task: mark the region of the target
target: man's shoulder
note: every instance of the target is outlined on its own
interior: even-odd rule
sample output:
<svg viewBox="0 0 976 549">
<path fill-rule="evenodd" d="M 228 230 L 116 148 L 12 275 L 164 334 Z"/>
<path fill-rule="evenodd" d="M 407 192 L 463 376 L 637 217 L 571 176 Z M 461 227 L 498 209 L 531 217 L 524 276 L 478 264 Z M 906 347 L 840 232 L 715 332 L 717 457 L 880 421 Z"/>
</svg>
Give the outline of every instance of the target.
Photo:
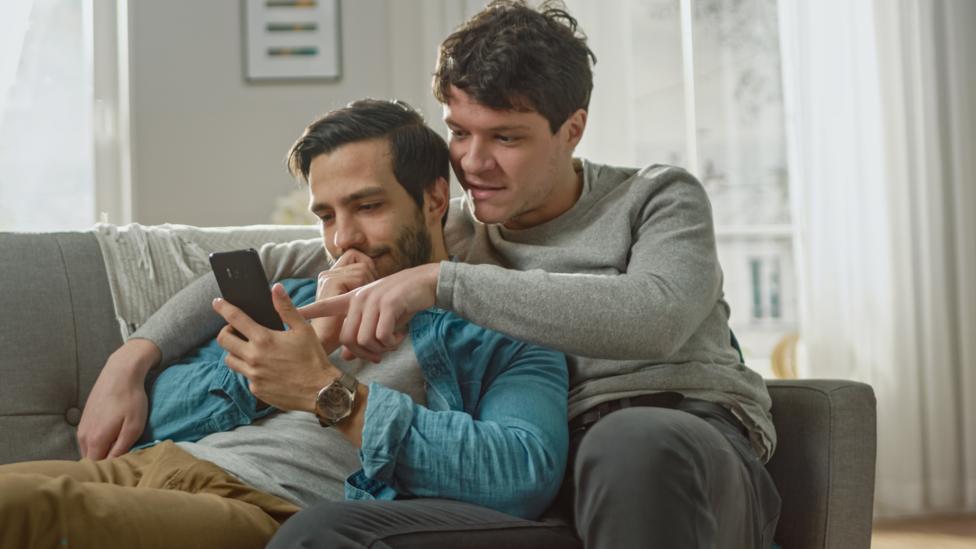
<svg viewBox="0 0 976 549">
<path fill-rule="evenodd" d="M 612 202 L 621 206 L 627 205 L 632 211 L 646 214 L 660 206 L 677 202 L 688 204 L 705 205 L 709 203 L 705 188 L 693 175 L 683 168 L 665 164 L 652 164 L 640 169 L 611 166 L 584 162 L 590 194 L 589 200 L 596 202 Z M 636 216 L 643 219 L 645 215 Z"/>
<path fill-rule="evenodd" d="M 596 188 L 605 187 L 614 188 L 623 185 L 646 189 L 655 189 L 669 186 L 674 183 L 687 183 L 700 186 L 698 180 L 690 173 L 682 167 L 672 165 L 656 163 L 645 166 L 641 168 L 613 166 L 584 160 L 583 164 L 585 175 L 592 186 Z"/>
</svg>

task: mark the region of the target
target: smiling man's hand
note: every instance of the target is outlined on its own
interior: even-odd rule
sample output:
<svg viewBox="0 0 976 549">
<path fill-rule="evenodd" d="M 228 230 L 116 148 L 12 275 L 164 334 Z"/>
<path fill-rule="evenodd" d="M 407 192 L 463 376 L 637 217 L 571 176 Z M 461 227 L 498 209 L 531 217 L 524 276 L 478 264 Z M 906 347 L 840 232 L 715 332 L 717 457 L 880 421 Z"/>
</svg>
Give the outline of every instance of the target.
<svg viewBox="0 0 976 549">
<path fill-rule="evenodd" d="M 341 295 L 375 281 L 378 277 L 377 271 L 372 258 L 356 249 L 348 249 L 329 270 L 321 272 L 318 277 L 316 297 L 317 301 Z M 331 354 L 340 345 L 339 341 L 344 315 L 316 317 L 310 322 L 327 354 Z"/>
</svg>

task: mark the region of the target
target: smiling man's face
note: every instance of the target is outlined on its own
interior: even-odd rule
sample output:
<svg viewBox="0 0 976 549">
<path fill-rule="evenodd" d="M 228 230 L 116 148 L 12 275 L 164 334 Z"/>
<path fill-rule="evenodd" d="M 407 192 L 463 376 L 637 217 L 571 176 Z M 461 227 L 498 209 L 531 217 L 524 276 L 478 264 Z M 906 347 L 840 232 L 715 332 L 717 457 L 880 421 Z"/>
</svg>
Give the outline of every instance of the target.
<svg viewBox="0 0 976 549">
<path fill-rule="evenodd" d="M 430 231 L 420 208 L 394 176 L 388 142 L 382 138 L 348 144 L 313 159 L 309 167 L 310 209 L 322 222 L 321 227 L 325 248 L 332 258 L 336 259 L 349 249 L 355 249 L 373 258 L 380 277 L 430 261 L 431 253 Z"/>
<path fill-rule="evenodd" d="M 566 210 L 565 200 L 554 199 L 560 175 L 560 167 L 571 161 L 575 141 L 569 137 L 568 123 L 553 134 L 547 121 L 540 113 L 490 109 L 478 103 L 463 91 L 452 86 L 448 102 L 443 107 L 445 122 L 450 130 L 449 146 L 452 166 L 463 188 L 474 206 L 475 217 L 483 223 L 502 223 L 513 229 L 532 227 L 556 217 Z"/>
</svg>

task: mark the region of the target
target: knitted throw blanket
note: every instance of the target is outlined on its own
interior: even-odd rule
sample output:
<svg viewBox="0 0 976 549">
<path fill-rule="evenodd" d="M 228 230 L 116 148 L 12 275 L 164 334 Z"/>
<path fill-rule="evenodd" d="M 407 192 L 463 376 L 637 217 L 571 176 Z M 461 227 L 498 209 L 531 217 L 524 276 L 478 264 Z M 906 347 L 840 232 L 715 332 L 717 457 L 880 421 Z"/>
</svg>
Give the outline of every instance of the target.
<svg viewBox="0 0 976 549">
<path fill-rule="evenodd" d="M 121 226 L 99 223 L 93 229 L 103 256 L 117 318 L 123 340 L 133 332 L 175 293 L 200 276 L 211 271 L 208 256 L 211 252 L 250 248 L 257 248 L 266 243 L 313 238 L 319 235 L 318 227 L 311 226 L 260 225 L 208 228 L 171 224 L 148 226 L 133 224 Z"/>
</svg>

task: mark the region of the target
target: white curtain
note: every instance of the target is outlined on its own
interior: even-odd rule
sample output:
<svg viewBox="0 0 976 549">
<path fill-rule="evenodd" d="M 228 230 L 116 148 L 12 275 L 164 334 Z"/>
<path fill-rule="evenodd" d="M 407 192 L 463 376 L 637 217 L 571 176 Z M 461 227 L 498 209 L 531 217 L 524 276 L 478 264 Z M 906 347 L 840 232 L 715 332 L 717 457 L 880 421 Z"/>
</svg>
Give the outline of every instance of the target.
<svg viewBox="0 0 976 549">
<path fill-rule="evenodd" d="M 23 47 L 24 37 L 28 28 L 28 22 L 32 6 L 32 1 L 21 1 L 0 7 L 0 113 L 5 112 L 5 107 L 9 91 L 15 79 Z"/>
<path fill-rule="evenodd" d="M 397 0 L 387 0 L 390 44 L 389 54 L 392 67 L 391 82 L 392 96 L 407 102 L 424 114 L 427 123 L 446 137 L 447 128 L 442 119 L 442 107 L 431 92 L 431 79 L 435 66 L 440 42 L 455 30 L 459 25 L 484 8 L 489 0 L 416 0 L 409 2 Z M 461 196 L 463 192 L 452 171 L 451 176 L 451 197 Z"/>
<path fill-rule="evenodd" d="M 75 0 L 32 0 L 24 2 L 0 2 L 0 230 L 46 231 L 83 228 L 95 221 L 92 114 L 92 75 L 85 20 L 86 4 Z"/>
<path fill-rule="evenodd" d="M 882 517 L 976 510 L 976 188 L 976 33 L 976 3 L 969 0 L 781 0 L 780 12 L 787 127 L 798 262 L 803 353 L 801 372 L 806 376 L 856 379 L 872 384 L 878 399 L 878 458 L 875 512 Z"/>
</svg>

